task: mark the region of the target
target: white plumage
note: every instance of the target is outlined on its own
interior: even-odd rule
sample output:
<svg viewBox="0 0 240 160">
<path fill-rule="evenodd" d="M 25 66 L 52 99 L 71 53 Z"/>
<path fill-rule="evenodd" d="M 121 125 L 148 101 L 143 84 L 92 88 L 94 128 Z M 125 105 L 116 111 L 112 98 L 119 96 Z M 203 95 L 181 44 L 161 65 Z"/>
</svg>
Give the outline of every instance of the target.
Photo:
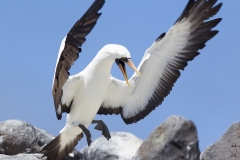
<svg viewBox="0 0 240 160">
<path fill-rule="evenodd" d="M 117 108 L 122 105 L 123 111 L 123 117 L 128 118 L 138 114 L 138 112 L 144 110 L 147 104 L 149 99 L 152 97 L 153 93 L 157 87 L 159 80 L 163 73 L 165 69 L 165 67 L 170 61 L 174 61 L 175 57 L 182 51 L 188 41 L 187 37 L 189 36 L 190 32 L 189 30 L 190 24 L 189 22 L 185 20 L 184 23 L 177 24 L 170 28 L 170 29 L 165 36 L 163 41 L 154 42 L 151 47 L 147 49 L 137 69 L 141 71 L 142 76 L 140 79 L 136 73 L 129 79 L 130 87 L 123 87 L 125 83 L 124 81 L 121 81 L 111 76 L 111 83 L 108 90 L 106 98 L 104 100 L 104 106 L 110 106 L 113 108 Z"/>
<path fill-rule="evenodd" d="M 110 83 L 110 75 L 111 67 L 115 61 L 116 58 L 127 57 L 131 58 L 129 53 L 125 47 L 119 45 L 109 44 L 104 47 L 98 52 L 96 56 L 83 71 L 73 76 L 70 76 L 62 88 L 63 90 L 63 95 L 61 100 L 62 104 L 69 106 L 72 100 L 73 100 L 71 107 L 71 111 L 67 118 L 67 122 L 66 126 L 71 126 L 82 124 L 87 127 L 90 125 L 103 101 L 106 95 L 108 87 Z M 76 132 L 76 135 L 80 134 L 80 132 Z M 66 130 L 69 127 L 65 127 Z"/>
</svg>

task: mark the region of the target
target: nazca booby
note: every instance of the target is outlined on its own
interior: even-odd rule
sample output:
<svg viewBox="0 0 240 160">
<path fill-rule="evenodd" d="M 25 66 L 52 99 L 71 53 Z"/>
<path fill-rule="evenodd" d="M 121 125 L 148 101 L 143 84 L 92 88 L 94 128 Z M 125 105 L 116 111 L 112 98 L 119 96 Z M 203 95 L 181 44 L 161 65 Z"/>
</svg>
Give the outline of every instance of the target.
<svg viewBox="0 0 240 160">
<path fill-rule="evenodd" d="M 212 30 L 221 20 L 221 18 L 205 21 L 217 13 L 221 7 L 222 3 L 215 5 L 218 0 L 189 0 L 183 12 L 171 28 L 167 32 L 160 35 L 146 51 L 137 69 L 132 61 L 129 51 L 123 46 L 115 44 L 109 44 L 103 47 L 85 69 L 76 75 L 70 76 L 68 71 L 81 52 L 81 45 L 85 42 L 87 34 L 91 32 L 101 14 L 97 12 L 102 8 L 105 0 L 95 0 L 86 12 L 74 25 L 67 35 L 62 41 L 59 52 L 54 75 L 52 91 L 57 118 L 61 119 L 63 111 L 68 113 L 65 127 L 61 130 L 59 135 L 42 149 L 44 154 L 48 160 L 59 159 L 71 153 L 79 140 L 83 137 L 84 132 L 89 146 L 91 143 L 91 135 L 87 127 L 92 123 L 97 123 L 95 129 L 100 130 L 107 139 L 112 138 L 107 127 L 103 121 L 99 120 L 94 120 L 95 114 L 120 114 L 124 122 L 127 124 L 135 123 L 142 119 L 158 106 L 161 104 L 164 99 L 171 91 L 174 84 L 181 74 L 179 70 L 183 70 L 187 66 L 187 62 L 194 59 L 199 54 L 198 50 L 205 47 L 205 43 L 217 34 L 218 30 Z M 125 81 L 118 80 L 110 75 L 111 68 L 114 62 L 116 62 L 123 74 Z M 135 72 L 129 80 L 126 74 L 125 63 L 129 65 Z"/>
</svg>

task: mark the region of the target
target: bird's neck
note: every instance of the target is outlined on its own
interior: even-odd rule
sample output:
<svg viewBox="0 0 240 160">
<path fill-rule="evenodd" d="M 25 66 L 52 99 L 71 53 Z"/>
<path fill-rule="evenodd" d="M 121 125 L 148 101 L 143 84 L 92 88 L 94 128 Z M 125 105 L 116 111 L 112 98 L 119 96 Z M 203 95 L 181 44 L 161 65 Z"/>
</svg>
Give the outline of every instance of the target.
<svg viewBox="0 0 240 160">
<path fill-rule="evenodd" d="M 89 74 L 90 74 L 101 77 L 101 76 L 105 76 L 109 77 L 110 76 L 111 68 L 113 64 L 114 60 L 110 58 L 106 55 L 107 56 L 102 56 L 98 54 L 95 57 L 84 70 Z"/>
</svg>

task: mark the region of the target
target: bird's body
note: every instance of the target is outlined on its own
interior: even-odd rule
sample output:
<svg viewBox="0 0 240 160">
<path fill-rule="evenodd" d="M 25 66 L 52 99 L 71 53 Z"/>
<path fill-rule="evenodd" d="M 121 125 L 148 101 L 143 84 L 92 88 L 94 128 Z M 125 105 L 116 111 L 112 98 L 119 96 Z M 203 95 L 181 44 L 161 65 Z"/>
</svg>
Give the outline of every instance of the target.
<svg viewBox="0 0 240 160">
<path fill-rule="evenodd" d="M 67 116 L 66 125 L 61 132 L 67 131 L 73 133 L 77 135 L 81 133 L 81 129 L 79 127 L 75 127 L 79 124 L 81 124 L 87 127 L 90 125 L 97 113 L 106 96 L 107 92 L 111 79 L 110 73 L 111 69 L 116 57 L 115 55 L 111 55 L 107 52 L 112 49 L 110 48 L 121 50 L 127 50 L 122 46 L 113 44 L 109 44 L 104 47 L 99 51 L 95 57 L 84 70 L 77 74 L 69 77 L 64 86 L 63 87 L 63 92 L 62 103 L 70 104 L 72 100 L 70 113 Z"/>
<path fill-rule="evenodd" d="M 218 30 L 212 30 L 222 19 L 207 20 L 216 14 L 220 9 L 222 5 L 221 3 L 215 5 L 218 0 L 190 0 L 180 16 L 171 28 L 165 33 L 161 34 L 145 52 L 137 69 L 132 62 L 130 53 L 125 47 L 115 44 L 110 44 L 103 47 L 85 69 L 76 75 L 70 76 L 68 71 L 76 59 L 81 51 L 81 45 L 85 42 L 85 38 L 95 25 L 101 14 L 98 12 L 104 4 L 105 0 L 95 0 L 91 7 L 87 11 L 75 24 L 63 40 L 60 47 L 53 82 L 52 91 L 57 118 L 61 119 L 63 111 L 68 113 L 66 125 L 60 132 L 56 138 L 43 148 L 44 154 L 48 160 L 59 160 L 62 156 L 67 155 L 72 151 L 79 140 L 83 137 L 83 133 L 85 134 L 89 145 L 91 144 L 91 135 L 87 128 L 91 123 L 97 123 L 95 129 L 100 130 L 107 140 L 111 137 L 107 127 L 101 120 L 94 120 L 95 114 L 120 114 L 124 122 L 127 124 L 135 123 L 144 118 L 152 111 L 163 102 L 164 98 L 169 94 L 180 75 L 180 71 L 186 67 L 190 61 L 200 54 L 198 50 L 205 48 L 205 43 L 217 34 Z M 111 76 L 110 73 L 114 60 L 124 75 L 125 81 L 119 80 Z M 126 73 L 125 63 L 129 65 L 135 72 L 129 80 Z"/>
</svg>

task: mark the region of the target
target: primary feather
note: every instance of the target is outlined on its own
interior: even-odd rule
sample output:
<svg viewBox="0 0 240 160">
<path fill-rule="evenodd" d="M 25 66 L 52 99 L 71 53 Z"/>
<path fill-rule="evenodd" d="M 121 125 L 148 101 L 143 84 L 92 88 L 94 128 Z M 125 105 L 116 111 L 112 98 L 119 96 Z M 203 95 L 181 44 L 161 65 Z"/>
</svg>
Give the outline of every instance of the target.
<svg viewBox="0 0 240 160">
<path fill-rule="evenodd" d="M 172 27 L 167 32 L 160 35 L 146 51 L 138 67 L 142 75 L 140 78 L 136 73 L 129 79 L 130 86 L 129 88 L 124 86 L 124 82 L 112 77 L 111 78 L 111 83 L 108 89 L 107 95 L 98 112 L 98 114 L 120 114 L 126 124 L 135 123 L 142 119 L 163 102 L 164 98 L 170 93 L 174 84 L 181 74 L 179 70 L 183 70 L 187 65 L 189 61 L 194 59 L 199 54 L 198 50 L 204 48 L 206 42 L 216 35 L 219 32 L 211 29 L 214 27 L 221 21 L 221 18 L 208 21 L 207 20 L 218 12 L 222 5 L 222 3 L 214 6 L 217 0 L 196 0 L 198 1 L 190 0 L 181 15 Z"/>
</svg>

